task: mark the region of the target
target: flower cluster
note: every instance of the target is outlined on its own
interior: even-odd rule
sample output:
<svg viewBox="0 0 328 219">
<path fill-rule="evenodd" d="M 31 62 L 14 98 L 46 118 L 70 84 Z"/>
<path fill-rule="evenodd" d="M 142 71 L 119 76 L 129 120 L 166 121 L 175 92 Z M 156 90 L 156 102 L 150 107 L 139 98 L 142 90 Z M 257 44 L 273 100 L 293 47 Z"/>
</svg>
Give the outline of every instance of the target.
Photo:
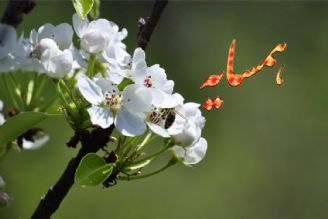
<svg viewBox="0 0 328 219">
<path fill-rule="evenodd" d="M 174 92 L 174 84 L 173 80 L 168 80 L 164 69 L 157 64 L 148 66 L 145 59 L 145 52 L 140 48 L 135 49 L 132 56 L 129 55 L 123 42 L 127 35 L 127 29 L 119 30 L 118 26 L 114 23 L 105 19 L 99 19 L 92 21 L 82 20 L 75 14 L 72 19 L 73 27 L 66 23 L 55 26 L 51 24 L 45 24 L 37 30 L 32 30 L 28 39 L 22 35 L 17 39 L 16 31 L 8 25 L 0 24 L 0 72 L 21 71 L 32 71 L 58 79 L 76 78 L 76 88 L 86 101 L 87 110 L 91 123 L 104 129 L 114 125 L 117 131 L 124 136 L 132 137 L 143 135 L 147 129 L 159 136 L 171 139 L 172 145 L 171 150 L 177 158 L 187 165 L 198 163 L 205 155 L 207 148 L 207 141 L 200 136 L 206 120 L 199 109 L 200 104 L 192 103 L 184 103 L 184 98 L 179 94 Z M 73 40 L 74 30 L 78 38 L 79 45 L 74 46 Z"/>
</svg>

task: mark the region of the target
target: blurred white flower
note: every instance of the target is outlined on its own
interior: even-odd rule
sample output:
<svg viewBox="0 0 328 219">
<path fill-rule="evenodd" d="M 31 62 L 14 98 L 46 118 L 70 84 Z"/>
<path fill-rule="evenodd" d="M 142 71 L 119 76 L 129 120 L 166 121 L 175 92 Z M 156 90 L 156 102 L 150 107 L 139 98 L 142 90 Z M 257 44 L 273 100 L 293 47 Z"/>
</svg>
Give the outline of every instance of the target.
<svg viewBox="0 0 328 219">
<path fill-rule="evenodd" d="M 150 108 L 151 100 L 151 96 L 144 87 L 136 85 L 128 85 L 121 93 L 116 85 L 98 75 L 92 80 L 82 74 L 78 79 L 78 87 L 81 93 L 88 102 L 92 104 L 92 106 L 88 110 L 92 124 L 98 125 L 103 128 L 107 128 L 114 123 L 116 128 L 125 136 L 135 136 L 143 134 L 146 129 L 143 116 Z"/>
<path fill-rule="evenodd" d="M 28 45 L 25 46 L 25 50 L 29 50 L 31 51 L 28 56 L 27 59 L 29 58 L 33 60 L 33 56 L 39 59 L 43 67 L 43 69 L 38 72 L 42 73 L 45 72 L 49 77 L 58 78 L 64 77 L 72 71 L 73 63 L 73 56 L 71 51 L 72 45 L 73 30 L 71 26 L 67 23 L 63 23 L 56 26 L 50 24 L 46 24 L 40 27 L 38 31 L 32 30 L 30 35 L 29 42 L 31 48 L 27 48 Z"/>
<path fill-rule="evenodd" d="M 16 45 L 17 38 L 16 31 L 13 27 L 2 23 L 0 23 L 0 73 L 3 72 L 7 72 L 13 70 L 14 66 L 14 59 L 12 55 L 12 51 L 13 51 Z"/>
<path fill-rule="evenodd" d="M 45 135 L 36 137 L 35 138 L 33 141 L 28 141 L 30 140 L 23 139 L 22 146 L 23 149 L 30 150 L 34 150 L 38 149 L 46 144 L 49 140 L 50 139 L 48 135 Z"/>
<path fill-rule="evenodd" d="M 0 127 L 5 121 L 5 119 L 2 113 L 0 113 Z M 3 107 L 3 103 L 0 99 L 0 111 L 2 111 Z"/>
<path fill-rule="evenodd" d="M 15 48 L 17 39 L 16 30 L 11 26 L 1 23 L 0 24 L 0 60 L 4 58 L 7 58 L 8 56 L 12 51 Z"/>
<path fill-rule="evenodd" d="M 33 29 L 30 34 L 30 38 L 29 39 L 34 48 L 38 48 L 39 45 L 42 39 L 49 39 L 53 40 L 60 50 L 62 50 L 69 49 L 72 43 L 73 31 L 72 27 L 69 24 L 65 23 L 60 24 L 56 26 L 48 23 L 46 24 L 41 26 L 37 31 Z"/>
<path fill-rule="evenodd" d="M 54 47 L 52 48 L 46 49 L 42 54 L 41 58 L 41 62 L 45 70 L 46 74 L 50 77 L 56 78 L 60 78 L 65 76 L 71 72 L 73 65 L 73 57 L 71 52 L 67 49 L 63 51 L 60 50 Z"/>
<path fill-rule="evenodd" d="M 184 164 L 188 165 L 195 164 L 201 161 L 205 156 L 207 149 L 207 142 L 204 138 L 200 138 L 200 139 L 189 147 L 183 148 L 185 147 L 175 146 L 171 149 L 176 157 L 181 160 Z"/>
</svg>

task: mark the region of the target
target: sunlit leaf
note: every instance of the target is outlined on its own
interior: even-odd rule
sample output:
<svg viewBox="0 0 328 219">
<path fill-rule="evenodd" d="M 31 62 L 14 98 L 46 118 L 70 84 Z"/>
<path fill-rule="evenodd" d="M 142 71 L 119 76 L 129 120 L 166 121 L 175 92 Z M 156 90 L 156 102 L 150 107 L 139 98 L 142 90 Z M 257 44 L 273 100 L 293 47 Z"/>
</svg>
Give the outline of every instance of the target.
<svg viewBox="0 0 328 219">
<path fill-rule="evenodd" d="M 84 20 L 88 14 L 91 10 L 93 6 L 94 0 L 72 0 L 73 5 L 79 17 Z"/>
<path fill-rule="evenodd" d="M 104 159 L 96 154 L 94 153 L 89 153 L 82 159 L 77 169 L 75 176 L 75 181 L 78 185 L 85 186 L 95 186 L 101 184 L 111 173 L 113 168 L 112 165 L 106 163 Z"/>
</svg>

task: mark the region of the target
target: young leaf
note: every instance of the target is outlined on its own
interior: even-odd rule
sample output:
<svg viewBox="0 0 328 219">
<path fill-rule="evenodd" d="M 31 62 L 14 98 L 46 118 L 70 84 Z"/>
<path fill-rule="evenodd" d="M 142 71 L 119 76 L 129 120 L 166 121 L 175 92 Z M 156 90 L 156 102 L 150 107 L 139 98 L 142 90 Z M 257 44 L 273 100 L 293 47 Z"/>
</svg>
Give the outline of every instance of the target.
<svg viewBox="0 0 328 219">
<path fill-rule="evenodd" d="M 4 124 L 0 126 L 0 148 L 1 148 L 5 147 L 8 143 L 14 140 L 21 135 L 27 131 L 31 128 L 35 127 L 36 125 L 47 118 L 48 118 L 55 115 L 56 114 L 49 114 L 41 112 L 34 112 L 30 111 L 32 112 L 24 112 L 17 114 L 17 115 L 6 120 Z"/>
<path fill-rule="evenodd" d="M 85 186 L 95 186 L 101 184 L 111 173 L 113 168 L 112 165 L 106 163 L 104 159 L 94 153 L 89 153 L 82 159 L 76 171 L 75 176 L 75 181 L 78 185 Z"/>
<path fill-rule="evenodd" d="M 91 10 L 93 6 L 94 0 L 72 0 L 73 5 L 79 17 L 83 20 L 85 19 L 88 14 Z"/>
<path fill-rule="evenodd" d="M 93 19 L 95 19 L 99 18 L 100 14 L 100 0 L 94 0 L 93 6 L 91 11 L 90 12 L 89 16 Z"/>
</svg>

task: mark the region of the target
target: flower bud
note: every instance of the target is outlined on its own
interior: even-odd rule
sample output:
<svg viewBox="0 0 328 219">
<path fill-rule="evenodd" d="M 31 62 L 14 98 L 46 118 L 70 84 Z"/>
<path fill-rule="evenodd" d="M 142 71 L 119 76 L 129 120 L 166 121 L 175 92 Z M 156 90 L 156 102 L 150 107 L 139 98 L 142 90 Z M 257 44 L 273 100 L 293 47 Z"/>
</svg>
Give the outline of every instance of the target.
<svg viewBox="0 0 328 219">
<path fill-rule="evenodd" d="M 33 56 L 34 54 L 37 58 L 41 58 L 42 55 L 45 50 L 49 49 L 53 50 L 57 50 L 59 49 L 57 45 L 54 40 L 47 38 L 43 38 L 45 39 L 41 39 L 39 43 L 36 46 L 34 51 L 33 52 Z"/>
<path fill-rule="evenodd" d="M 8 194 L 4 192 L 0 192 L 0 208 L 3 207 L 5 207 L 8 203 L 10 199 L 9 195 Z"/>
<path fill-rule="evenodd" d="M 109 41 L 109 35 L 106 33 L 99 30 L 92 30 L 84 34 L 81 40 L 81 48 L 87 52 L 94 54 L 95 54 L 99 53 L 103 51 L 108 47 Z"/>
</svg>

